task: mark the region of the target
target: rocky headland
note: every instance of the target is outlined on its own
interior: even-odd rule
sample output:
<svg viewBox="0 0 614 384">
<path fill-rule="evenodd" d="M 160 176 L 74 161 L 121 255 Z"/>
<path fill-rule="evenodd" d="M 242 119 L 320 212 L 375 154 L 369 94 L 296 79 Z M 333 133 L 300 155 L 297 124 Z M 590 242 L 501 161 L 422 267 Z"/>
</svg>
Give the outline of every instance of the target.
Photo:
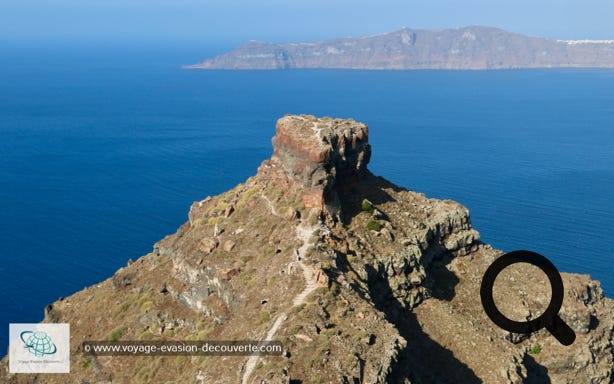
<svg viewBox="0 0 614 384">
<path fill-rule="evenodd" d="M 229 52 L 184 68 L 203 69 L 292 69 L 309 68 L 393 70 L 412 69 L 475 69 L 548 68 L 614 68 L 614 40 L 559 40 L 537 37 L 531 37 L 490 27 L 472 26 L 457 29 L 427 30 L 405 28 L 392 32 L 374 36 L 339 38 L 316 42 L 282 43 L 251 41 Z"/>
<path fill-rule="evenodd" d="M 488 265 L 503 253 L 481 242 L 465 207 L 450 200 L 437 200 L 393 184 L 371 173 L 367 167 L 371 154 L 368 126 L 354 121 L 301 115 L 282 117 L 277 123 L 273 155 L 261 164 L 256 175 L 227 192 L 192 204 L 186 224 L 154 245 L 152 252 L 118 270 L 113 277 L 47 306 L 44 322 L 68 322 L 71 326 L 71 374 L 8 374 L 6 357 L 0 366 L 0 383 L 14 383 L 388 383 L 613 383 L 614 301 L 604 296 L 598 282 L 585 275 L 563 274 L 565 297 L 560 316 L 576 331 L 576 343 L 565 348 L 545 330 L 529 335 L 512 334 L 496 327 L 483 312 L 479 296 L 481 278 Z M 83 340 L 247 340 L 280 340 L 285 350 L 283 356 L 95 356 L 82 353 Z M 532 319 L 549 304 L 548 282 L 538 269 L 511 269 L 497 281 L 494 294 L 503 313 L 515 319 Z"/>
</svg>

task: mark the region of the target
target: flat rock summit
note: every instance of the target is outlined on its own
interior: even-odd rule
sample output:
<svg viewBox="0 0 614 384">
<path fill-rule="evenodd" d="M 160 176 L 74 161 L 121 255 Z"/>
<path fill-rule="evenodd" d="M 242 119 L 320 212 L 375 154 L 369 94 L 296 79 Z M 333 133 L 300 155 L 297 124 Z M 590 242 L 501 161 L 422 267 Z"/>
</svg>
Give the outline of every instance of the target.
<svg viewBox="0 0 614 384">
<path fill-rule="evenodd" d="M 614 40 L 559 40 L 537 37 L 531 37 L 491 27 L 470 26 L 457 29 L 430 30 L 403 28 L 397 31 L 373 36 L 339 38 L 315 42 L 281 43 L 250 41 L 231 51 L 184 68 L 205 69 L 286 69 L 315 68 L 342 69 L 500 69 L 525 68 L 614 68 Z"/>
<path fill-rule="evenodd" d="M 191 205 L 187 223 L 154 245 L 152 252 L 118 270 L 111 278 L 46 306 L 44 322 L 71 323 L 71 374 L 8 374 L 7 357 L 0 364 L 0 383 L 239 383 L 248 384 L 277 383 L 614 383 L 614 301 L 605 297 L 598 282 L 585 275 L 562 273 L 565 295 L 560 316 L 578 336 L 572 346 L 563 346 L 544 329 L 532 334 L 513 334 L 496 327 L 484 313 L 479 296 L 481 279 L 487 267 L 503 253 L 480 241 L 479 233 L 472 227 L 468 210 L 454 201 L 434 199 L 395 185 L 368 171 L 371 150 L 367 125 L 351 120 L 289 115 L 278 119 L 272 157 L 261 164 L 256 175 L 219 196 L 205 198 Z M 275 340 L 285 348 L 282 356 L 96 356 L 84 353 L 82 343 L 90 340 L 126 341 L 187 340 Z M 502 313 L 517 321 L 536 318 L 548 305 L 550 296 L 548 279 L 538 268 L 515 266 L 505 270 L 495 282 L 494 297 Z"/>
</svg>

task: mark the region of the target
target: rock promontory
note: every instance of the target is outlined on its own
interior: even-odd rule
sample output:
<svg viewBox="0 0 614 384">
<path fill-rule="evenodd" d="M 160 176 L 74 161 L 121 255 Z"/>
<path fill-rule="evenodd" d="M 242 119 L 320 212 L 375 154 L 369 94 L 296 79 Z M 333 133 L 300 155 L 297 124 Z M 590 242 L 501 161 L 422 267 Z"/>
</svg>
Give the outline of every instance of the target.
<svg viewBox="0 0 614 384">
<path fill-rule="evenodd" d="M 303 205 L 307 208 L 316 208 L 325 209 L 327 203 L 339 203 L 336 188 L 346 187 L 357 182 L 365 175 L 370 158 L 371 150 L 368 140 L 368 126 L 351 120 L 334 119 L 328 118 L 318 119 L 312 116 L 286 116 L 278 120 L 276 128 L 276 134 L 272 141 L 274 150 L 271 160 L 264 163 L 263 167 L 272 166 L 278 167 L 291 180 L 296 180 L 299 184 L 298 188 L 303 189 Z M 334 207 L 329 204 L 328 208 L 332 211 Z"/>
<path fill-rule="evenodd" d="M 396 185 L 371 173 L 367 167 L 371 153 L 367 125 L 351 120 L 288 115 L 278 120 L 271 158 L 263 162 L 256 174 L 229 191 L 192 203 L 187 220 L 177 231 L 156 243 L 150 253 L 119 269 L 112 277 L 47 306 L 44 322 L 70 323 L 71 374 L 9 374 L 6 357 L 0 365 L 0 383 L 260 383 L 581 383 L 613 383 L 614 301 L 604 296 L 598 282 L 585 275 L 562 273 L 565 290 L 560 316 L 576 332 L 576 341 L 569 347 L 561 345 L 545 329 L 532 334 L 513 334 L 496 327 L 483 312 L 479 296 L 480 281 L 487 267 L 503 253 L 480 241 L 479 233 L 472 227 L 468 210 L 456 201 L 434 199 Z M 170 341 L 273 340 L 282 343 L 282 356 L 223 356 L 201 355 L 153 356 L 103 356 L 84 353 L 83 341 Z M 548 282 L 538 269 L 511 269 L 495 282 L 495 297 L 502 312 L 515 319 L 532 319 L 539 315 L 549 303 Z"/>
</svg>

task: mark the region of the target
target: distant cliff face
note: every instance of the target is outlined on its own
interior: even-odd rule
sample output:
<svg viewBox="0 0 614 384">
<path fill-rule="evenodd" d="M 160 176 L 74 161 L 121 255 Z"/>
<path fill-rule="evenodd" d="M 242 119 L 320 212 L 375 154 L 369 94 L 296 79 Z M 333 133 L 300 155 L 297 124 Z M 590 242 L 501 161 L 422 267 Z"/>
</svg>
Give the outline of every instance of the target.
<svg viewBox="0 0 614 384">
<path fill-rule="evenodd" d="M 614 68 L 614 41 L 561 41 L 536 37 L 529 37 L 490 27 L 467 27 L 458 29 L 436 30 L 415 30 L 406 28 L 382 35 L 354 38 L 342 38 L 310 43 L 291 43 L 281 44 L 251 41 L 234 50 L 203 62 L 186 68 L 215 69 L 276 69 L 309 68 L 386 69 L 492 69 L 570 67 L 597 67 Z"/>
<path fill-rule="evenodd" d="M 501 253 L 480 242 L 478 232 L 472 228 L 467 208 L 453 201 L 433 199 L 395 185 L 370 173 L 367 167 L 371 153 L 367 125 L 354 121 L 301 115 L 280 118 L 273 142 L 273 156 L 262 163 L 257 174 L 228 192 L 192 204 L 187 222 L 173 234 L 156 243 L 152 252 L 118 270 L 113 277 L 46 307 L 44 322 L 68 322 L 71 326 L 71 374 L 8 375 L 6 358 L 0 365 L 0 383 L 280 383 L 523 383 L 611 383 L 613 379 L 614 301 L 604 297 L 598 283 L 583 275 L 563 274 L 566 295 L 560 315 L 577 333 L 576 343 L 564 348 L 545 330 L 529 335 L 510 334 L 496 327 L 483 312 L 478 292 L 482 275 Z M 281 356 L 92 356 L 83 353 L 81 343 L 86 340 L 266 340 L 280 340 L 286 352 Z M 495 298 L 502 298 L 501 310 L 515 319 L 535 318 L 549 301 L 548 284 L 538 271 L 514 271 L 500 279 Z M 536 291 L 528 295 L 520 286 Z"/>
</svg>

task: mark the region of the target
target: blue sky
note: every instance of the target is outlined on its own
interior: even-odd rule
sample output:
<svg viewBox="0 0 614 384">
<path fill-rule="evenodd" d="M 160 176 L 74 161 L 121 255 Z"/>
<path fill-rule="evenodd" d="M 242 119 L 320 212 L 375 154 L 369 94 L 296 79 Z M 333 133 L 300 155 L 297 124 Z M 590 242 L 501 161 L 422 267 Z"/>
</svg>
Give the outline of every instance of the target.
<svg viewBox="0 0 614 384">
<path fill-rule="evenodd" d="M 382 0 L 374 1 L 352 0 L 329 1 L 317 0 L 271 0 L 259 1 L 237 0 L 214 1 L 178 0 L 0 0 L 0 41 L 35 41 L 148 42 L 164 42 L 235 43 L 250 39 L 277 41 L 315 40 L 340 36 L 358 36 L 386 32 L 405 26 L 415 28 L 444 28 L 471 25 L 488 25 L 526 34 L 565 39 L 614 39 L 614 0 L 518 0 L 514 1 L 504 0 Z"/>
</svg>

